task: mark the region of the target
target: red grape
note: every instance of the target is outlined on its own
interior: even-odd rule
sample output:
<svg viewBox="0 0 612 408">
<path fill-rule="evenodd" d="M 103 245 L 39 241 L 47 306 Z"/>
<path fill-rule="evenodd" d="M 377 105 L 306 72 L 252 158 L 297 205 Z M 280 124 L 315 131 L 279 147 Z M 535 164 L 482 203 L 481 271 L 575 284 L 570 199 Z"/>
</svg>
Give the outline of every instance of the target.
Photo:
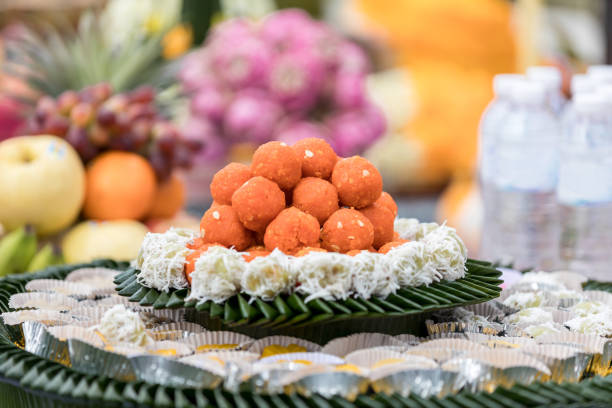
<svg viewBox="0 0 612 408">
<path fill-rule="evenodd" d="M 129 103 L 130 102 L 125 94 L 116 94 L 108 99 L 103 105 L 103 107 L 107 108 L 112 111 L 116 113 L 123 112 L 125 111 Z"/>
<path fill-rule="evenodd" d="M 160 180 L 166 179 L 171 174 L 172 167 L 168 159 L 157 149 L 153 149 L 149 155 L 149 160 L 157 176 Z"/>
<path fill-rule="evenodd" d="M 116 122 L 116 116 L 114 112 L 107 107 L 103 106 L 98 109 L 97 114 L 97 121 L 101 126 L 106 127 L 112 127 Z"/>
<path fill-rule="evenodd" d="M 44 123 L 42 130 L 43 133 L 62 137 L 66 135 L 70 125 L 68 119 L 58 114 L 54 114 L 47 117 Z"/>
<path fill-rule="evenodd" d="M 68 131 L 66 139 L 75 149 L 77 151 L 84 162 L 87 162 L 93 158 L 98 154 L 98 149 L 89 141 L 88 137 L 88 133 L 86 129 L 82 127 L 72 125 Z"/>
<path fill-rule="evenodd" d="M 51 97 L 47 96 L 43 96 L 38 100 L 37 105 L 35 111 L 35 116 L 37 121 L 42 124 L 47 116 L 55 112 L 57 108 L 55 101 Z"/>
<path fill-rule="evenodd" d="M 93 118 L 93 108 L 91 104 L 85 102 L 81 102 L 74 106 L 70 113 L 70 118 L 73 124 L 77 126 L 84 127 L 90 123 Z"/>
<path fill-rule="evenodd" d="M 144 85 L 128 93 L 127 97 L 131 103 L 145 103 L 147 104 L 153 102 L 155 96 L 155 92 L 152 86 Z"/>
<path fill-rule="evenodd" d="M 113 86 L 106 82 L 103 82 L 92 86 L 90 91 L 94 102 L 98 104 L 106 100 L 110 97 L 113 91 L 112 87 Z"/>
<path fill-rule="evenodd" d="M 79 98 L 78 93 L 72 90 L 68 90 L 60 94 L 57 100 L 58 109 L 62 115 L 68 116 L 73 107 L 79 102 Z"/>
<path fill-rule="evenodd" d="M 93 125 L 89 131 L 89 139 L 94 145 L 99 147 L 103 147 L 107 146 L 110 140 L 110 134 L 108 130 L 98 125 Z"/>
</svg>

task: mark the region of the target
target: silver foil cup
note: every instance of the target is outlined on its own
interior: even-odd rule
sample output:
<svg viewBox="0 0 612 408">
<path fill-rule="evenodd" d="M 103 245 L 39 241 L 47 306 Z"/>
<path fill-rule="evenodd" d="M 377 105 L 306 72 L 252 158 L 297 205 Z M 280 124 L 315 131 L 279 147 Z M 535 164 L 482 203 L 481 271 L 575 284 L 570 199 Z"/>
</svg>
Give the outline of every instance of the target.
<svg viewBox="0 0 612 408">
<path fill-rule="evenodd" d="M 67 342 L 59 339 L 51 335 L 43 324 L 35 321 L 25 321 L 22 325 L 25 343 L 25 350 L 43 358 L 69 366 L 70 362 L 69 352 Z"/>
<path fill-rule="evenodd" d="M 126 356 L 101 349 L 79 340 L 75 339 L 68 339 L 68 344 L 70 359 L 73 368 L 78 371 L 86 374 L 101 375 L 124 381 L 132 381 L 136 380 L 136 376 L 129 360 Z"/>
<path fill-rule="evenodd" d="M 426 326 L 429 336 L 435 338 L 439 338 L 452 337 L 452 334 L 459 333 L 481 333 L 489 335 L 498 335 L 503 329 L 503 325 L 496 323 L 490 323 L 485 325 L 476 323 L 469 323 L 457 321 L 449 322 L 435 323 L 430 320 L 426 320 Z"/>
<path fill-rule="evenodd" d="M 160 356 L 141 355 L 129 358 L 137 378 L 142 381 L 171 387 L 210 388 L 214 388 L 220 385 L 223 379 L 222 377 L 209 371 Z"/>
<path fill-rule="evenodd" d="M 293 391 L 305 396 L 310 396 L 317 393 L 325 398 L 330 398 L 334 396 L 341 396 L 350 401 L 356 400 L 357 396 L 366 392 L 369 384 L 368 378 L 353 373 L 345 372 L 325 372 L 323 373 L 316 373 L 305 376 L 290 384 L 286 389 Z"/>
<path fill-rule="evenodd" d="M 374 391 L 389 394 L 397 393 L 406 397 L 411 394 L 415 394 L 423 398 L 427 398 L 431 396 L 443 397 L 458 391 L 456 380 L 458 376 L 458 372 L 446 371 L 437 368 L 433 369 L 411 369 L 399 371 L 371 381 L 371 385 Z"/>
</svg>

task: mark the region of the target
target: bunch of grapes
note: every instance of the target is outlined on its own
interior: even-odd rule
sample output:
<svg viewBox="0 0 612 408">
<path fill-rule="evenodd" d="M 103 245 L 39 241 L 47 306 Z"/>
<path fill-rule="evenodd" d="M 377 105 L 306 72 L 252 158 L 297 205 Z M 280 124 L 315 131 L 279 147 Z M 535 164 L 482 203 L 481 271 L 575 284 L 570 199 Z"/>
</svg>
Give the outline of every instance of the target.
<svg viewBox="0 0 612 408">
<path fill-rule="evenodd" d="M 85 164 L 106 150 L 120 150 L 134 152 L 140 154 L 149 160 L 159 180 L 164 180 L 169 176 L 174 168 L 190 168 L 194 155 L 202 148 L 204 141 L 198 137 L 188 137 L 180 133 L 173 124 L 161 117 L 154 104 L 155 93 L 152 87 L 144 86 L 125 93 L 114 93 L 110 83 L 100 83 L 77 91 L 67 90 L 54 99 L 49 96 L 43 96 L 38 101 L 33 115 L 29 121 L 28 131 L 32 134 L 52 134 L 66 139 L 76 150 Z"/>
<path fill-rule="evenodd" d="M 325 138 L 342 157 L 362 152 L 385 132 L 385 121 L 381 111 L 366 97 L 365 80 L 370 68 L 367 57 L 361 48 L 343 38 L 322 22 L 314 20 L 302 11 L 289 9 L 275 13 L 260 22 L 237 19 L 227 21 L 215 27 L 204 46 L 186 57 L 179 77 L 185 91 L 191 95 L 190 118 L 184 132 L 202 135 L 206 140 L 205 156 L 221 156 L 230 143 L 245 142 L 260 144 L 270 140 L 292 142 L 307 137 Z"/>
</svg>

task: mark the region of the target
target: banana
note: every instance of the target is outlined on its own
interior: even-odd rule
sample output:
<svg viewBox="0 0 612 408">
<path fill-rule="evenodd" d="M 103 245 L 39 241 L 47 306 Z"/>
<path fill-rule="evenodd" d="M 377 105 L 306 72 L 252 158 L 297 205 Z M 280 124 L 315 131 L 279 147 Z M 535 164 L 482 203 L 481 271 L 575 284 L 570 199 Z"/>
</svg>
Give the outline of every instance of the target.
<svg viewBox="0 0 612 408">
<path fill-rule="evenodd" d="M 22 242 L 12 261 L 13 273 L 20 273 L 25 272 L 29 264 L 35 255 L 37 250 L 37 240 L 35 232 L 33 227 L 26 225 L 25 228 L 25 237 Z"/>
<path fill-rule="evenodd" d="M 40 270 L 50 266 L 63 263 L 61 255 L 57 247 L 54 246 L 50 243 L 45 244 L 33 258 L 27 268 L 26 272 L 31 272 Z"/>
<path fill-rule="evenodd" d="M 0 242 L 0 276 L 5 276 L 14 272 L 14 261 L 15 257 L 19 252 L 22 244 L 27 239 L 25 227 L 21 227 L 7 234 Z"/>
</svg>

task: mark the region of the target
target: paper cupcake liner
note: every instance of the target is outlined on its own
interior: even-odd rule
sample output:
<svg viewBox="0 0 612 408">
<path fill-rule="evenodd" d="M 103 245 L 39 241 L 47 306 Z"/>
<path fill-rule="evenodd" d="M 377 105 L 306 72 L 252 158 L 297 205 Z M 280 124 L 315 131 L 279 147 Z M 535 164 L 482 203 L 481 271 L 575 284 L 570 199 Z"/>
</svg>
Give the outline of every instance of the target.
<svg viewBox="0 0 612 408">
<path fill-rule="evenodd" d="M 592 356 L 573 347 L 558 345 L 534 345 L 522 348 L 521 352 L 533 356 L 547 365 L 551 372 L 551 380 L 557 383 L 566 382 L 577 382 L 582 378 L 583 374 L 590 362 Z"/>
<path fill-rule="evenodd" d="M 164 386 L 182 388 L 186 387 L 204 389 L 209 389 L 218 387 L 224 378 L 210 371 L 195 366 L 159 356 L 149 356 L 141 355 L 129 359 L 138 380 L 148 383 L 159 384 Z"/>
<path fill-rule="evenodd" d="M 601 291 L 596 290 L 592 291 L 585 291 L 584 293 L 584 297 L 589 301 L 597 301 L 605 304 L 612 307 L 612 293 L 607 292 L 605 291 Z"/>
<path fill-rule="evenodd" d="M 90 306 L 113 306 L 117 304 L 122 304 L 126 306 L 131 308 L 138 307 L 143 307 L 137 302 L 130 302 L 128 297 L 113 294 L 106 296 L 96 300 L 89 301 L 94 303 Z"/>
<path fill-rule="evenodd" d="M 495 301 L 490 301 L 488 302 L 480 303 L 464 306 L 465 309 L 477 315 L 485 317 L 487 320 L 500 322 L 508 314 L 513 313 L 515 309 L 506 306 L 499 302 Z"/>
<path fill-rule="evenodd" d="M 324 372 L 320 373 L 305 374 L 297 378 L 293 377 L 291 382 L 285 386 L 286 391 L 291 392 L 296 392 L 304 396 L 308 397 L 314 394 L 318 394 L 325 398 L 330 398 L 334 396 L 340 396 L 350 401 L 354 401 L 358 395 L 365 393 L 367 391 L 369 382 L 367 378 L 353 373 L 345 372 Z M 295 374 L 301 374 L 301 371 Z"/>
<path fill-rule="evenodd" d="M 64 295 L 54 293 L 36 292 L 30 293 L 17 293 L 10 296 L 9 303 L 9 307 L 13 309 L 37 309 L 61 311 L 68 311 L 79 306 L 79 302 L 75 299 Z"/>
<path fill-rule="evenodd" d="M 558 307 L 562 309 L 568 309 L 579 303 L 584 300 L 583 298 L 579 297 L 574 297 L 570 298 L 563 298 L 559 299 Z"/>
<path fill-rule="evenodd" d="M 583 334 L 579 333 L 566 332 L 564 333 L 553 333 L 540 336 L 536 339 L 538 344 L 561 344 L 572 345 L 572 344 L 580 346 L 584 352 L 592 354 L 599 354 L 603 353 L 604 346 L 607 340 L 596 335 Z"/>
<path fill-rule="evenodd" d="M 344 364 L 345 360 L 337 356 L 320 352 L 308 352 L 304 353 L 292 353 L 273 355 L 259 360 L 259 364 L 265 364 L 283 362 L 289 362 L 294 361 L 306 363 L 306 365 L 337 365 Z"/>
<path fill-rule="evenodd" d="M 121 271 L 105 268 L 82 268 L 73 271 L 66 276 L 65 281 L 90 285 L 93 289 L 93 295 L 97 296 L 104 295 L 109 295 L 115 293 L 115 288 L 114 277 Z"/>
<path fill-rule="evenodd" d="M 445 371 L 439 368 L 433 369 L 408 369 L 401 371 L 397 371 L 371 381 L 371 386 L 376 393 L 395 394 L 399 394 L 407 398 L 409 394 L 415 394 L 423 398 L 434 396 L 441 398 L 447 395 L 456 393 L 459 390 L 456 385 L 457 372 Z"/>
<path fill-rule="evenodd" d="M 247 350 L 253 342 L 253 339 L 240 333 L 225 331 L 209 331 L 190 335 L 180 341 L 189 345 L 198 353 L 214 351 L 241 350 Z"/>
<path fill-rule="evenodd" d="M 420 338 L 411 334 L 400 334 L 402 335 L 398 335 L 394 336 L 394 339 L 399 341 L 403 343 L 407 346 L 414 346 L 420 344 L 421 341 Z"/>
<path fill-rule="evenodd" d="M 408 356 L 398 351 L 394 351 L 380 347 L 373 348 L 356 350 L 348 354 L 344 358 L 347 364 L 353 364 L 358 366 L 367 370 L 373 369 L 386 364 L 400 364 L 408 361 Z"/>
<path fill-rule="evenodd" d="M 5 325 L 17 325 L 29 321 L 39 322 L 47 326 L 61 325 L 66 324 L 74 324 L 78 322 L 71 315 L 57 311 L 47 310 L 20 310 L 22 311 L 10 312 L 6 312 L 1 315 Z"/>
<path fill-rule="evenodd" d="M 564 310 L 553 310 L 552 313 L 553 317 L 553 321 L 554 323 L 563 324 L 567 321 L 570 320 L 575 317 L 574 313 L 570 311 Z"/>
<path fill-rule="evenodd" d="M 459 333 L 480 333 L 492 335 L 496 335 L 503 331 L 503 325 L 496 323 L 492 323 L 485 325 L 476 323 L 454 322 L 435 323 L 430 320 L 426 320 L 426 328 L 429 335 L 435 338 L 445 338 L 448 334 Z"/>
<path fill-rule="evenodd" d="M 412 347 L 403 353 L 410 356 L 420 356 L 425 357 L 431 359 L 440 363 L 444 362 L 454 357 L 458 354 L 458 351 L 445 348 L 424 348 Z"/>
<path fill-rule="evenodd" d="M 183 342 L 165 340 L 163 341 L 156 341 L 151 345 L 146 347 L 146 352 L 149 354 L 157 355 L 170 358 L 176 358 L 176 359 L 190 355 L 194 353 L 194 349 L 189 345 Z"/>
<path fill-rule="evenodd" d="M 206 331 L 203 327 L 193 323 L 187 322 L 177 322 L 175 323 L 169 323 L 158 326 L 148 331 L 150 336 L 157 341 L 169 340 L 178 341 L 187 337 L 193 334 L 201 333 Z"/>
<path fill-rule="evenodd" d="M 295 337 L 285 336 L 270 336 L 254 341 L 251 345 L 248 350 L 249 351 L 263 356 L 264 351 L 271 346 L 279 346 L 278 354 L 284 354 L 282 349 L 286 348 L 290 345 L 295 345 L 305 349 L 304 352 L 317 352 L 321 351 L 321 346 L 312 342 Z"/>
<path fill-rule="evenodd" d="M 124 355 L 98 348 L 87 343 L 76 339 L 68 339 L 68 345 L 71 364 L 73 369 L 86 374 L 97 376 L 105 376 L 124 381 L 135 381 L 136 377 L 130 360 Z"/>
<path fill-rule="evenodd" d="M 335 355 L 341 357 L 345 356 L 351 352 L 361 349 L 383 346 L 404 346 L 404 343 L 390 335 L 379 333 L 357 333 L 352 335 L 335 339 L 326 344 L 321 350 L 322 353 Z"/>
<path fill-rule="evenodd" d="M 411 350 L 418 348 L 446 348 L 450 350 L 457 351 L 470 351 L 481 352 L 488 351 L 488 349 L 480 344 L 468 340 L 460 339 L 437 339 L 429 341 L 419 344 L 421 345 L 413 347 Z"/>
<path fill-rule="evenodd" d="M 104 343 L 101 337 L 91 330 L 79 326 L 69 325 L 62 326 L 48 327 L 48 332 L 54 337 L 61 341 L 66 341 L 72 338 L 88 343 L 96 347 L 102 348 L 104 347 Z"/>
<path fill-rule="evenodd" d="M 164 309 L 158 310 L 151 307 L 141 307 L 139 308 L 134 308 L 132 309 L 138 311 L 142 320 L 144 321 L 147 328 L 152 329 L 156 327 L 166 325 L 172 323 L 182 322 L 185 321 L 185 309 Z"/>
<path fill-rule="evenodd" d="M 83 299 L 95 297 L 94 293 L 95 289 L 93 286 L 87 284 L 74 282 L 67 282 L 62 280 L 52 279 L 35 279 L 30 281 L 26 284 L 25 289 L 30 292 L 41 292 L 56 293 L 71 296 L 77 299 Z"/>
</svg>

